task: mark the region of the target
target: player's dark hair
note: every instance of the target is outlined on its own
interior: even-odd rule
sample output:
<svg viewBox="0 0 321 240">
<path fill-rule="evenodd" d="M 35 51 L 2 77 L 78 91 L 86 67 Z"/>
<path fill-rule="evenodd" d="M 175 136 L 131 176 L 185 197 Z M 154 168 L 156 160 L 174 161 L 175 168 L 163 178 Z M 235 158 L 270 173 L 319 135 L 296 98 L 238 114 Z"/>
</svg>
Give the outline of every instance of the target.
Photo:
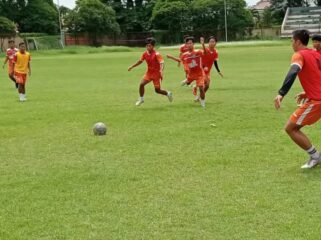
<svg viewBox="0 0 321 240">
<path fill-rule="evenodd" d="M 12 43 L 16 42 L 12 39 L 8 41 L 8 43 Z"/>
<path fill-rule="evenodd" d="M 24 42 L 20 42 L 19 45 L 19 47 L 23 45 L 25 45 L 25 43 Z"/>
<path fill-rule="evenodd" d="M 312 36 L 312 41 L 321 41 L 321 35 L 316 34 Z"/>
<path fill-rule="evenodd" d="M 185 38 L 185 43 L 189 42 L 187 41 L 192 41 L 194 44 L 195 40 L 193 36 L 187 36 L 189 37 Z"/>
<path fill-rule="evenodd" d="M 309 36 L 310 34 L 308 30 L 295 30 L 293 33 L 293 39 L 296 40 L 300 40 L 300 41 L 303 45 L 307 46 L 309 42 Z"/>
<path fill-rule="evenodd" d="M 209 42 L 212 38 L 213 40 L 214 38 L 215 42 L 218 42 L 217 38 L 214 36 L 210 36 L 208 39 Z"/>
<path fill-rule="evenodd" d="M 147 38 L 145 41 L 146 44 L 152 44 L 150 45 L 155 46 L 156 42 L 157 41 L 153 38 Z"/>
<path fill-rule="evenodd" d="M 183 35 L 183 38 L 185 42 L 185 39 L 189 37 L 189 35 Z"/>
</svg>

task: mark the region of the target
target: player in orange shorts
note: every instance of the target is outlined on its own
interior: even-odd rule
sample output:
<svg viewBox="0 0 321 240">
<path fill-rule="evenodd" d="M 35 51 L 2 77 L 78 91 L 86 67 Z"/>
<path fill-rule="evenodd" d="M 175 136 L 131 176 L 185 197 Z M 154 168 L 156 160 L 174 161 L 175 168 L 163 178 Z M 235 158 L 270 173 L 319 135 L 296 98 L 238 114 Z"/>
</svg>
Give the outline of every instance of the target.
<svg viewBox="0 0 321 240">
<path fill-rule="evenodd" d="M 179 58 L 181 58 L 183 54 L 189 51 L 188 45 L 187 47 L 185 40 L 187 40 L 185 39 L 189 37 L 188 35 L 184 35 L 183 40 L 184 38 L 184 44 L 180 46 L 180 51 Z M 186 77 L 187 79 L 188 71 L 189 69 L 187 64 L 183 62 L 183 65 Z M 180 61 L 179 64 L 180 66 Z"/>
<path fill-rule="evenodd" d="M 171 103 L 173 99 L 173 95 L 171 92 L 167 91 L 161 89 L 161 84 L 163 77 L 164 61 L 160 53 L 156 52 L 154 48 L 156 42 L 154 38 L 146 38 L 146 51 L 142 55 L 140 59 L 134 64 L 127 69 L 130 71 L 137 66 L 146 61 L 147 65 L 147 71 L 142 79 L 140 84 L 139 91 L 140 97 L 136 103 L 136 106 L 140 106 L 144 101 L 145 85 L 151 82 L 154 84 L 155 92 L 162 95 L 167 96 Z"/>
<path fill-rule="evenodd" d="M 208 42 L 208 48 L 206 48 L 204 43 L 204 39 L 202 36 L 200 40 L 201 41 L 204 54 L 203 53 L 202 60 L 202 64 L 204 71 L 204 84 L 205 84 L 204 88 L 205 94 L 209 88 L 210 84 L 210 75 L 213 63 L 218 73 L 222 78 L 224 76 L 223 75 L 220 71 L 218 64 L 218 53 L 216 49 L 215 48 L 217 41 L 216 37 L 214 36 L 210 36 Z M 196 96 L 195 101 L 199 101 L 199 97 L 197 95 L 197 89 L 195 86 L 193 89 L 193 94 Z"/>
<path fill-rule="evenodd" d="M 275 98 L 274 103 L 276 109 L 279 109 L 282 101 L 284 97 L 288 92 L 292 86 L 297 76 L 298 76 L 304 92 L 297 95 L 297 99 L 298 103 L 304 101 L 296 111 L 291 116 L 286 125 L 285 130 L 287 133 L 296 144 L 308 153 L 310 157 L 306 164 L 301 167 L 303 169 L 312 168 L 321 163 L 321 156 L 319 152 L 311 143 L 309 139 L 301 130 L 304 126 L 316 123 L 321 117 L 321 55 L 314 50 L 307 48 L 309 40 L 309 32 L 306 30 L 297 30 L 293 32 L 292 43 L 292 47 L 295 53 L 292 55 L 291 67 L 278 94 Z"/>
<path fill-rule="evenodd" d="M 28 73 L 30 77 L 31 73 L 31 67 L 30 63 L 31 59 L 29 52 L 27 52 L 25 48 L 25 44 L 23 42 L 19 44 L 19 50 L 15 55 L 13 61 L 14 75 L 16 82 L 18 85 L 19 100 L 22 102 L 26 101 L 25 86 L 27 81 L 27 77 Z"/>
<path fill-rule="evenodd" d="M 15 79 L 14 76 L 13 62 L 14 56 L 18 50 L 15 46 L 15 42 L 14 40 L 10 40 L 8 41 L 9 47 L 6 51 L 6 57 L 4 62 L 3 67 L 4 68 L 8 61 L 8 75 L 11 80 L 15 83 L 16 88 L 18 88 L 18 84 L 17 84 Z"/>
</svg>

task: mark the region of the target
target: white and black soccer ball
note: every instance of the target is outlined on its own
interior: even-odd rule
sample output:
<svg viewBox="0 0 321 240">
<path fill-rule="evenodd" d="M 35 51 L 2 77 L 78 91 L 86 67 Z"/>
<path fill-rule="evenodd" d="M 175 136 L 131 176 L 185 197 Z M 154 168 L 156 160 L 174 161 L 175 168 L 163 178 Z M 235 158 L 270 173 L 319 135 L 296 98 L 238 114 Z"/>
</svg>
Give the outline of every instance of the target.
<svg viewBox="0 0 321 240">
<path fill-rule="evenodd" d="M 95 124 L 94 123 L 93 130 L 94 135 L 103 136 L 101 135 L 106 135 L 107 129 L 106 125 L 104 123 L 100 122 L 99 122 Z"/>
</svg>

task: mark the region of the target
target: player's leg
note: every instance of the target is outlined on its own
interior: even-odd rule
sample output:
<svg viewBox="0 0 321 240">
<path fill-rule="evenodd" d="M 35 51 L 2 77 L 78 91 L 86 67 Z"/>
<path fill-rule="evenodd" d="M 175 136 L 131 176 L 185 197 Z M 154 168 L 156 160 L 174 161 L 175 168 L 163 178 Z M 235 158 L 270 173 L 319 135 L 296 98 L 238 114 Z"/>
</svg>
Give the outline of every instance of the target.
<svg viewBox="0 0 321 240">
<path fill-rule="evenodd" d="M 143 78 L 140 83 L 139 88 L 139 93 L 140 97 L 136 103 L 136 106 L 140 106 L 143 102 L 144 103 L 145 86 L 147 84 L 151 81 L 149 80 L 145 80 L 147 79 Z"/>
<path fill-rule="evenodd" d="M 206 75 L 205 77 L 204 88 L 205 94 L 207 92 L 210 86 L 210 79 L 209 75 Z"/>
<path fill-rule="evenodd" d="M 8 73 L 9 79 L 10 79 L 15 83 L 16 89 L 18 88 L 18 84 L 16 82 L 14 75 L 13 66 L 11 66 L 9 65 L 8 69 Z"/>
<path fill-rule="evenodd" d="M 302 166 L 302 168 L 312 168 L 321 163 L 321 155 L 312 144 L 308 137 L 300 129 L 306 125 L 310 125 L 318 121 L 321 117 L 321 103 L 316 103 L 308 102 L 303 105 L 293 113 L 290 119 L 285 126 L 285 130 L 287 133 L 295 143 L 309 154 L 310 158 L 307 163 Z"/>
<path fill-rule="evenodd" d="M 162 95 L 167 96 L 170 102 L 174 101 L 173 100 L 173 94 L 169 91 L 168 91 L 161 89 L 161 80 L 160 78 L 156 78 L 154 79 L 153 80 L 154 88 L 156 93 Z"/>
<path fill-rule="evenodd" d="M 204 85 L 200 86 L 199 85 L 200 98 L 201 106 L 204 107 L 205 107 L 205 94 Z"/>
<path fill-rule="evenodd" d="M 196 81 L 197 85 L 199 89 L 200 97 L 200 102 L 202 107 L 205 107 L 205 97 L 204 82 L 204 76 L 199 77 Z"/>
</svg>

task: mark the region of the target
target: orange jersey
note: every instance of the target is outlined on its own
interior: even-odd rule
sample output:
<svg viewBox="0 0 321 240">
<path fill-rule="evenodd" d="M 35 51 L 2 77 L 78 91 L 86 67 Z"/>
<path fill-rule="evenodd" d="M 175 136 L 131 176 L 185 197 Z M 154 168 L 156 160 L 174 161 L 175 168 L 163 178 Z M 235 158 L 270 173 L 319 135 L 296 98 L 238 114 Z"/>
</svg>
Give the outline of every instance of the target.
<svg viewBox="0 0 321 240">
<path fill-rule="evenodd" d="M 14 56 L 18 50 L 17 48 L 8 48 L 6 51 L 6 57 L 8 58 L 9 62 L 8 67 L 9 65 L 9 72 L 11 68 L 12 69 L 13 62 L 14 58 Z"/>
<path fill-rule="evenodd" d="M 188 46 L 187 48 L 186 44 L 184 44 L 180 46 L 180 54 L 184 54 L 184 53 L 189 51 Z"/>
<path fill-rule="evenodd" d="M 181 57 L 182 61 L 185 63 L 188 68 L 188 78 L 195 78 L 195 79 L 203 75 L 202 60 L 203 52 L 200 50 L 192 50 L 194 51 L 184 53 Z"/>
<path fill-rule="evenodd" d="M 297 52 L 293 54 L 292 59 L 292 65 L 297 65 L 302 69 L 298 74 L 299 79 L 302 86 L 308 98 L 308 99 L 321 101 L 321 55 L 315 51 L 311 49 L 305 49 Z"/>
<path fill-rule="evenodd" d="M 212 52 L 209 48 L 206 48 L 206 52 L 205 50 L 203 57 L 202 55 L 202 63 L 205 74 L 209 74 L 213 65 L 214 61 L 218 59 L 218 54 L 215 48 Z"/>
<path fill-rule="evenodd" d="M 154 51 L 151 52 L 145 51 L 142 55 L 140 59 L 142 61 L 146 61 L 148 68 L 147 72 L 151 73 L 155 73 L 155 72 L 159 73 L 161 69 L 161 63 L 164 63 L 163 57 L 158 52 Z"/>
<path fill-rule="evenodd" d="M 14 56 L 14 57 L 13 61 L 15 65 L 14 68 L 14 72 L 23 74 L 27 74 L 29 71 L 29 62 L 31 61 L 31 57 L 29 53 L 27 52 L 21 53 L 19 50 Z"/>
</svg>

